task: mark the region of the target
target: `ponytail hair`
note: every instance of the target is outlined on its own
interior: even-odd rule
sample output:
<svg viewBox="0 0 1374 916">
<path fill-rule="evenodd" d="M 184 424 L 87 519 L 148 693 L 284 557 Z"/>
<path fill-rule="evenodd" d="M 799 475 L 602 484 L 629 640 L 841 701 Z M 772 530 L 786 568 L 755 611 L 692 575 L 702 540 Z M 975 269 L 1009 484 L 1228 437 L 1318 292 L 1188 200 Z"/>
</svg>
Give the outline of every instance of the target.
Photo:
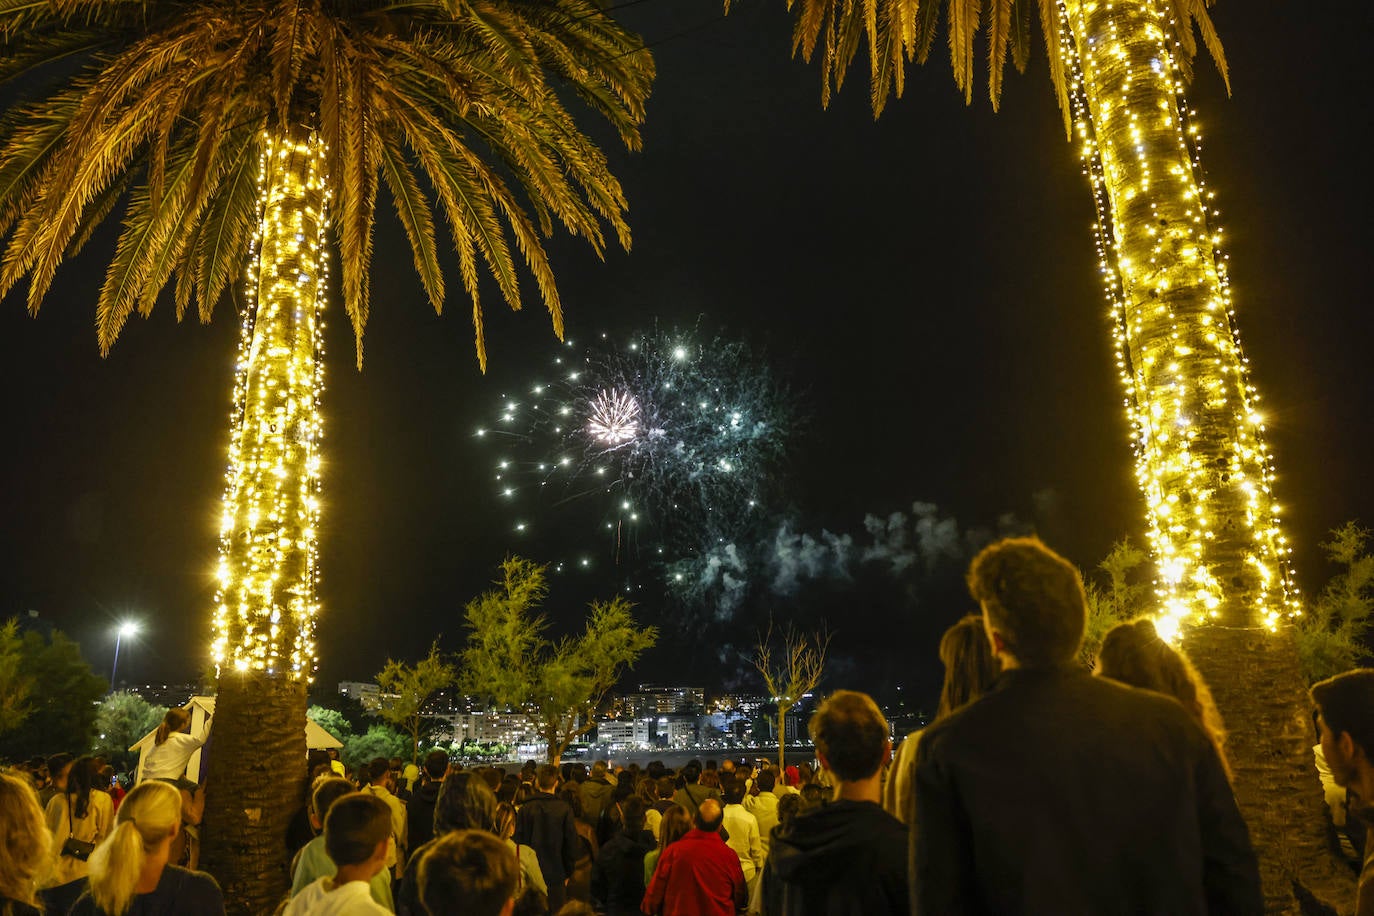
<svg viewBox="0 0 1374 916">
<path fill-rule="evenodd" d="M 98 909 L 110 916 L 125 916 L 133 903 L 136 886 L 148 853 L 175 833 L 181 821 L 182 794 L 170 783 L 154 780 L 139 784 L 123 799 L 117 812 L 115 829 L 89 856 L 89 891 Z"/>
<path fill-rule="evenodd" d="M 173 707 L 166 712 L 162 722 L 158 727 L 155 738 L 155 744 L 160 746 L 165 743 L 170 734 L 180 731 L 190 721 L 190 715 L 185 709 L 178 707 Z"/>
</svg>

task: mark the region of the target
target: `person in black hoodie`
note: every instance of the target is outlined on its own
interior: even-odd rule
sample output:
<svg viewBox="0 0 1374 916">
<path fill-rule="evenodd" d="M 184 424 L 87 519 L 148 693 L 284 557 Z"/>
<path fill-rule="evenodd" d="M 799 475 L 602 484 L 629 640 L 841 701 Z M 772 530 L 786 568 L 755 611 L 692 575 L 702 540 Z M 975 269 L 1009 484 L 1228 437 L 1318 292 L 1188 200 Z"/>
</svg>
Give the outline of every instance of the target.
<svg viewBox="0 0 1374 916">
<path fill-rule="evenodd" d="M 881 773 L 891 751 L 888 725 L 874 701 L 867 694 L 841 690 L 831 695 L 814 713 L 808 728 L 822 766 L 831 774 L 834 784 L 834 800 L 797 815 L 788 827 L 775 831 L 765 869 L 763 896 L 769 916 L 903 916 L 910 912 L 907 873 L 908 838 L 905 826 L 881 808 Z"/>
<path fill-rule="evenodd" d="M 434 811 L 449 764 L 448 754 L 441 750 L 434 750 L 427 755 L 424 761 L 424 779 L 413 791 L 407 805 L 408 849 L 415 850 L 434 837 Z"/>
<path fill-rule="evenodd" d="M 591 872 L 591 899 L 598 912 L 607 916 L 639 916 L 641 902 L 645 893 L 644 870 L 644 858 L 655 846 L 654 837 L 645 827 L 645 805 L 642 799 L 632 796 L 617 804 L 618 813 L 623 829 L 602 846 Z"/>
<path fill-rule="evenodd" d="M 539 767 L 536 773 L 536 794 L 518 808 L 514 838 L 517 844 L 529 846 L 534 849 L 548 889 L 549 912 L 556 912 L 567 899 L 567 880 L 574 873 L 581 851 L 572 808 L 555 794 L 560 776 L 558 768 L 549 763 Z"/>
</svg>

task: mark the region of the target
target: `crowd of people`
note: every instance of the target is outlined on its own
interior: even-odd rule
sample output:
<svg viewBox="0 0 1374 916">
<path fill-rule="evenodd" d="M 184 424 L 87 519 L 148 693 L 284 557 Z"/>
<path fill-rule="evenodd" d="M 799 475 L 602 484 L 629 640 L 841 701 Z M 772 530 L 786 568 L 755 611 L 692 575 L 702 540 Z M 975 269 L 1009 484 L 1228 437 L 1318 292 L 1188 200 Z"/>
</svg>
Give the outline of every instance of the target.
<svg viewBox="0 0 1374 916">
<path fill-rule="evenodd" d="M 932 724 L 902 740 L 895 757 L 889 726 L 873 698 L 855 691 L 835 690 L 815 710 L 809 725 L 817 767 L 731 760 L 691 761 L 675 772 L 661 764 L 526 765 L 516 774 L 494 767 L 466 768 L 435 750 L 418 766 L 378 757 L 352 774 L 329 752 L 311 752 L 309 791 L 287 837 L 292 887 L 275 911 L 286 916 L 597 914 L 604 916 L 864 916 L 977 913 L 1261 913 L 1264 909 L 1256 858 L 1232 791 L 1223 725 L 1205 683 L 1185 657 L 1142 619 L 1109 631 L 1091 672 L 1078 659 L 1087 616 L 1078 570 L 1036 539 L 998 541 L 974 558 L 967 580 L 981 611 L 952 625 L 939 645 L 946 678 Z M 185 784 L 184 769 L 201 738 L 184 734 L 185 720 L 171 712 L 158 736 L 154 772 L 122 798 L 108 790 L 102 761 L 59 755 L 46 761 L 47 783 L 28 774 L 0 773 L 0 916 L 59 913 L 99 916 L 223 913 L 224 901 L 213 878 L 194 869 L 195 844 L 182 838 L 199 819 L 204 787 Z M 1313 687 L 1321 756 L 1334 784 L 1349 792 L 1351 820 L 1374 824 L 1374 723 L 1374 671 L 1359 669 Z M 1360 916 L 1374 915 L 1374 867 L 1364 868 L 1355 905 Z"/>
</svg>

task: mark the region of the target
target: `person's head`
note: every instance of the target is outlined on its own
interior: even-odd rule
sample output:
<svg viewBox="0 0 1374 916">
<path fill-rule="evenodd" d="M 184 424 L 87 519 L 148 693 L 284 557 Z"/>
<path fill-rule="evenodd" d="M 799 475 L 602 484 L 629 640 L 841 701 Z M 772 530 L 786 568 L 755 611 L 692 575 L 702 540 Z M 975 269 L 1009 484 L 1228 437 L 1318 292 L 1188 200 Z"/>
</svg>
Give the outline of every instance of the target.
<svg viewBox="0 0 1374 916">
<path fill-rule="evenodd" d="M 0 897 L 35 906 L 37 883 L 43 878 L 49 862 L 48 855 L 52 839 L 30 780 L 0 771 Z"/>
<path fill-rule="evenodd" d="M 708 769 L 703 772 L 699 779 L 699 784 L 704 787 L 719 789 L 721 784 L 720 774 L 718 770 L 712 769 Z"/>
<path fill-rule="evenodd" d="M 179 832 L 182 816 L 182 795 L 171 783 L 153 780 L 137 785 L 122 801 L 116 814 L 114 828 L 88 857 L 89 891 L 99 910 L 113 914 L 124 914 L 131 905 L 146 861 L 155 856 L 165 860 L 171 841 Z"/>
<path fill-rule="evenodd" d="M 162 722 L 158 727 L 155 737 L 155 744 L 160 745 L 164 743 L 170 735 L 181 731 L 189 724 L 191 716 L 188 709 L 176 707 L 167 710 Z"/>
<path fill-rule="evenodd" d="M 687 784 L 697 784 L 702 774 L 702 768 L 698 761 L 692 760 L 687 763 L 681 771 L 681 775 Z"/>
<path fill-rule="evenodd" d="M 671 800 L 676 792 L 676 783 L 673 777 L 665 775 L 661 777 L 657 780 L 657 786 L 658 798 L 662 800 Z"/>
<path fill-rule="evenodd" d="M 1096 673 L 1121 683 L 1170 696 L 1177 700 L 1209 735 L 1221 754 L 1225 736 L 1223 724 L 1207 685 L 1182 651 L 1171 646 L 1160 637 L 1152 620 L 1143 618 L 1112 627 L 1104 638 L 1096 660 Z"/>
<path fill-rule="evenodd" d="M 383 786 L 390 771 L 389 759 L 382 757 L 376 757 L 370 761 L 364 769 L 363 774 L 368 784 L 374 786 Z"/>
<path fill-rule="evenodd" d="M 311 775 L 321 766 L 328 767 L 330 762 L 330 757 L 326 750 L 322 748 L 312 748 L 307 751 L 306 772 Z"/>
<path fill-rule="evenodd" d="M 814 779 L 816 773 L 810 762 L 803 761 L 797 767 L 798 780 L 797 785 L 800 786 L 810 784 Z"/>
<path fill-rule="evenodd" d="M 708 832 L 717 832 L 722 825 L 724 812 L 720 803 L 713 798 L 708 798 L 697 807 L 693 822 L 696 828 Z"/>
<path fill-rule="evenodd" d="M 663 812 L 659 827 L 659 848 L 662 849 L 686 835 L 692 828 L 693 818 L 681 805 L 674 805 Z"/>
<path fill-rule="evenodd" d="M 723 781 L 721 787 L 724 800 L 726 804 L 742 804 L 747 791 L 746 785 L 743 779 L 731 776 Z"/>
<path fill-rule="evenodd" d="M 515 827 L 517 811 L 514 805 L 506 802 L 499 802 L 496 808 L 494 816 L 495 828 L 494 832 L 496 836 L 505 839 L 512 837 L 515 831 Z"/>
<path fill-rule="evenodd" d="M 772 769 L 767 769 L 760 772 L 755 779 L 756 784 L 760 792 L 772 792 L 776 785 L 776 774 Z"/>
<path fill-rule="evenodd" d="M 418 893 L 421 902 L 431 916 L 509 916 L 512 910 L 519 877 L 519 867 L 514 854 L 499 838 L 481 831 L 459 830 L 438 838 L 421 857 L 416 868 Z"/>
<path fill-rule="evenodd" d="M 638 796 L 631 796 L 620 803 L 620 813 L 624 832 L 631 834 L 637 834 L 645 829 L 647 804 Z"/>
<path fill-rule="evenodd" d="M 713 772 L 718 770 L 718 761 L 712 758 L 705 761 L 705 771 Z"/>
<path fill-rule="evenodd" d="M 820 704 L 809 722 L 809 732 L 822 764 L 841 781 L 854 782 L 871 778 L 878 773 L 889 756 L 891 748 L 888 725 L 877 705 L 867 694 L 840 689 Z"/>
<path fill-rule="evenodd" d="M 728 758 L 721 762 L 720 769 L 722 776 L 735 774 L 736 769 L 736 765 L 733 759 Z"/>
<path fill-rule="evenodd" d="M 403 771 L 404 765 L 404 760 L 399 756 L 394 756 L 389 759 L 389 769 L 393 772 L 399 775 Z"/>
<path fill-rule="evenodd" d="M 609 770 L 608 763 L 604 760 L 596 760 L 592 765 L 589 778 L 594 779 L 605 779 Z"/>
<path fill-rule="evenodd" d="M 578 819 L 582 818 L 584 810 L 580 793 L 575 783 L 566 783 L 558 793 L 558 797 L 568 804 L 572 811 L 573 816 Z"/>
<path fill-rule="evenodd" d="M 1310 692 L 1317 709 L 1322 751 L 1337 785 L 1348 786 L 1355 783 L 1362 773 L 1374 772 L 1374 669 L 1356 669 L 1314 684 Z"/>
<path fill-rule="evenodd" d="M 520 785 L 519 777 L 513 774 L 508 774 L 501 782 L 495 790 L 495 794 L 498 802 L 505 803 L 513 803 Z"/>
<path fill-rule="evenodd" d="M 985 627 L 995 655 L 1006 661 L 1008 657 L 1017 665 L 1028 668 L 1048 668 L 1070 665 L 1079 651 L 1086 626 L 1086 599 L 1080 574 L 1073 565 L 1033 537 L 1002 539 L 983 549 L 971 562 L 967 577 L 969 591 L 982 607 Z"/>
<path fill-rule="evenodd" d="M 645 777 L 636 784 L 635 790 L 638 798 L 645 803 L 646 806 L 651 806 L 657 802 L 659 797 L 658 784 L 655 780 Z"/>
<path fill-rule="evenodd" d="M 381 799 L 368 793 L 350 793 L 338 798 L 330 805 L 324 821 L 325 850 L 338 869 L 356 868 L 369 878 L 384 868 L 392 831 L 390 807 Z"/>
<path fill-rule="evenodd" d="M 777 808 L 778 822 L 777 828 L 784 831 L 789 829 L 794 819 L 803 809 L 806 803 L 800 793 L 788 793 L 779 799 Z"/>
<path fill-rule="evenodd" d="M 436 803 L 434 817 L 435 836 L 457 830 L 474 829 L 494 833 L 496 829 L 496 815 L 497 799 L 485 781 L 470 771 L 464 771 L 446 776 Z"/>
<path fill-rule="evenodd" d="M 322 831 L 328 811 L 335 801 L 356 791 L 355 787 L 345 778 L 334 776 L 324 776 L 316 780 L 312 786 L 310 809 L 310 819 L 316 831 Z"/>
<path fill-rule="evenodd" d="M 754 767 L 750 764 L 746 762 L 736 766 L 735 772 L 737 777 L 748 780 L 753 778 L 754 774 Z"/>
<path fill-rule="evenodd" d="M 90 802 L 90 792 L 95 788 L 99 778 L 93 758 L 84 756 L 74 761 L 68 773 L 65 791 L 72 805 L 72 818 L 79 819 L 86 817 Z"/>
<path fill-rule="evenodd" d="M 792 787 L 798 787 L 801 781 L 800 768 L 794 765 L 789 765 L 784 769 L 785 785 Z"/>
<path fill-rule="evenodd" d="M 60 789 L 64 789 L 69 771 L 74 761 L 72 755 L 65 753 L 58 753 L 48 758 L 46 764 L 49 776 L 53 784 Z"/>
<path fill-rule="evenodd" d="M 649 778 L 657 780 L 664 776 L 666 768 L 662 761 L 658 760 L 651 760 L 645 768 L 645 773 Z"/>
<path fill-rule="evenodd" d="M 447 773 L 449 764 L 449 756 L 445 751 L 437 749 L 428 753 L 424 760 L 424 773 L 429 780 L 435 782 L 441 781 Z"/>
<path fill-rule="evenodd" d="M 969 614 L 945 631 L 939 646 L 939 657 L 945 669 L 943 685 L 935 718 L 938 721 L 977 699 L 990 688 L 999 671 L 999 665 L 993 654 L 981 615 Z"/>
<path fill-rule="evenodd" d="M 557 787 L 560 779 L 560 772 L 554 764 L 545 764 L 538 767 L 535 776 L 535 780 L 538 790 L 545 793 L 553 793 Z"/>
</svg>

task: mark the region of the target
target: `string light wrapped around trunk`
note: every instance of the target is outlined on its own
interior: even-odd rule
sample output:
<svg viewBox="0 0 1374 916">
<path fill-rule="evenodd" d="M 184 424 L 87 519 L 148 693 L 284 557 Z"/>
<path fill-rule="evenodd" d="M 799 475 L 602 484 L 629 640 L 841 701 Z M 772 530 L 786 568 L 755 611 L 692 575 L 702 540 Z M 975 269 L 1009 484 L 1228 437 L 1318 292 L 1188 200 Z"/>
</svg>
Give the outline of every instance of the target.
<svg viewBox="0 0 1374 916">
<path fill-rule="evenodd" d="M 318 613 L 318 538 L 320 511 L 323 363 L 323 309 L 328 279 L 325 238 L 329 200 L 324 145 L 314 134 L 304 139 L 263 134 L 259 167 L 259 215 L 248 275 L 231 416 L 231 435 L 222 515 L 212 657 L 218 669 L 251 670 L 309 681 L 316 663 L 315 626 Z"/>
<path fill-rule="evenodd" d="M 1072 81 L 1075 139 L 1096 201 L 1098 254 L 1108 300 L 1136 462 L 1136 477 L 1148 506 L 1148 536 L 1157 565 L 1161 632 L 1174 637 L 1186 623 L 1275 629 L 1297 611 L 1297 594 L 1273 493 L 1274 477 L 1255 390 L 1237 332 L 1213 198 L 1200 177 L 1198 131 L 1184 116 L 1188 110 L 1166 13 L 1151 1 L 1061 0 L 1060 53 Z"/>
</svg>

